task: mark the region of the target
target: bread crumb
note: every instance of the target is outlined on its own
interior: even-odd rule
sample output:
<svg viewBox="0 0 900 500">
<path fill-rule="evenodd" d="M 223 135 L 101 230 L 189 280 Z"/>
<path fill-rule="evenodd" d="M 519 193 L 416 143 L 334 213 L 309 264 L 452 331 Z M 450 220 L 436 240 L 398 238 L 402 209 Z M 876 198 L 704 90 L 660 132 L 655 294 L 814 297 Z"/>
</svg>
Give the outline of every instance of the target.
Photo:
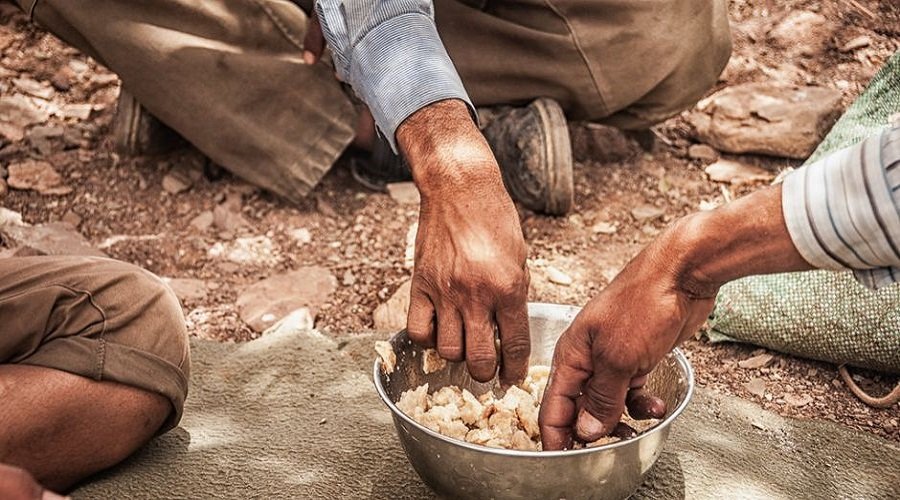
<svg viewBox="0 0 900 500">
<path fill-rule="evenodd" d="M 444 369 L 447 365 L 447 361 L 440 357 L 436 350 L 430 348 L 423 351 L 422 369 L 425 374 L 430 374 Z"/>
<path fill-rule="evenodd" d="M 538 421 L 540 404 L 549 376 L 549 366 L 532 366 L 525 380 L 520 386 L 511 386 L 501 398 L 496 398 L 491 391 L 477 397 L 467 390 L 452 386 L 444 387 L 429 395 L 428 384 L 403 392 L 397 405 L 400 410 L 420 424 L 433 431 L 452 438 L 483 446 L 526 451 L 542 451 Z M 624 414 L 621 420 L 641 433 L 658 424 L 659 420 L 635 420 Z M 621 441 L 620 437 L 608 436 L 588 444 L 576 443 L 574 448 L 594 447 Z M 430 374 L 425 367 L 429 349 L 423 358 L 423 371 Z"/>
<path fill-rule="evenodd" d="M 375 341 L 375 349 L 382 361 L 382 371 L 386 374 L 390 374 L 394 372 L 396 365 L 396 355 L 390 342 L 384 341 Z"/>
</svg>

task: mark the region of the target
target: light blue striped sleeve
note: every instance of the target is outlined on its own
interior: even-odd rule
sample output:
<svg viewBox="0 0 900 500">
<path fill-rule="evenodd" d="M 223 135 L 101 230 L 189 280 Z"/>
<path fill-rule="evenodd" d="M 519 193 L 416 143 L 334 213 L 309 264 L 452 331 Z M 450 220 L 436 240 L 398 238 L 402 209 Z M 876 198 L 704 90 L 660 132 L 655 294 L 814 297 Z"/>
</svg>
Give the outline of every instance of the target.
<svg viewBox="0 0 900 500">
<path fill-rule="evenodd" d="M 874 288 L 900 281 L 900 127 L 887 128 L 855 145 L 839 151 L 793 173 L 785 179 L 782 198 L 783 212 L 792 241 L 802 256 L 813 266 L 825 269 L 852 269 L 858 280 L 870 288 Z"/>
<path fill-rule="evenodd" d="M 474 109 L 455 68 L 439 37 L 434 20 L 432 0 L 317 0 L 316 7 L 324 36 L 331 49 L 336 69 L 340 78 L 351 85 L 356 93 L 368 106 L 380 131 L 396 151 L 395 134 L 397 127 L 414 112 L 434 102 L 455 98 L 465 101 L 474 115 Z"/>
</svg>

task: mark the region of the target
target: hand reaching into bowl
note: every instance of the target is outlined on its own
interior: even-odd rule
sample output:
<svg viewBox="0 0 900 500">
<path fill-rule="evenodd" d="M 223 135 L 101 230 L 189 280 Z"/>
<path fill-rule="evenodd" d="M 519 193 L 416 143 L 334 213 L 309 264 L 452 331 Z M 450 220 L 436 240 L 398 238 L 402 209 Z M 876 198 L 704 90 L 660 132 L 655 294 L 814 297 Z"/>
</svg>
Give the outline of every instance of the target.
<svg viewBox="0 0 900 500">
<path fill-rule="evenodd" d="M 488 145 L 476 126 L 462 100 L 448 100 L 432 104 L 418 111 L 401 124 L 397 133 L 398 143 L 408 161 L 421 196 L 420 215 L 415 247 L 415 260 L 407 328 L 411 340 L 423 346 L 435 346 L 440 357 L 452 361 L 465 361 L 472 377 L 481 383 L 491 380 L 498 371 L 501 382 L 512 385 L 521 382 L 527 374 L 530 344 L 526 301 L 529 281 L 526 259 L 527 252 L 516 208 L 504 187 L 498 166 Z M 495 331 L 500 335 L 500 353 L 495 346 Z"/>
<path fill-rule="evenodd" d="M 642 388 L 648 374 L 665 355 L 699 328 L 711 312 L 718 289 L 726 282 L 746 275 L 811 269 L 793 245 L 781 209 L 781 186 L 774 186 L 743 198 L 714 211 L 687 216 L 668 229 L 631 261 L 603 292 L 586 305 L 557 343 L 548 386 L 543 399 L 539 420 L 544 451 L 571 448 L 575 439 L 590 442 L 613 432 L 626 405 L 631 416 L 665 414 L 665 405 Z"/>
<path fill-rule="evenodd" d="M 665 403 L 642 389 L 647 375 L 665 355 L 700 326 L 713 307 L 713 296 L 694 297 L 677 287 L 668 270 L 671 262 L 657 245 L 652 245 L 631 262 L 605 290 L 586 305 L 557 343 L 548 387 L 543 398 L 540 417 L 543 450 L 570 449 L 576 439 L 585 442 L 592 442 L 614 431 L 627 403 L 630 416 L 636 418 L 662 418 L 666 413 Z"/>
</svg>

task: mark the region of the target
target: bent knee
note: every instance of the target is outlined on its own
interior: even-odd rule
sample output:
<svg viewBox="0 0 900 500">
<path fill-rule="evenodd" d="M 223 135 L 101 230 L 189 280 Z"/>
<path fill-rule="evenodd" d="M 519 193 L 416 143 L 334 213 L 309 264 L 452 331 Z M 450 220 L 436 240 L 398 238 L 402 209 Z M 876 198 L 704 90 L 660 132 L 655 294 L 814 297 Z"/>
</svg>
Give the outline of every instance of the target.
<svg viewBox="0 0 900 500">
<path fill-rule="evenodd" d="M 170 287 L 157 276 L 135 265 L 109 259 L 97 259 L 94 263 L 99 286 L 94 292 L 93 300 L 102 313 L 105 323 L 103 335 L 103 379 L 117 382 L 165 396 L 172 403 L 172 418 L 165 427 L 170 428 L 176 423 L 182 412 L 190 373 L 190 351 L 185 320 L 180 302 Z"/>
<path fill-rule="evenodd" d="M 117 273 L 114 312 L 107 318 L 110 341 L 121 347 L 114 362 L 107 361 L 108 370 L 128 370 L 129 359 L 137 355 L 154 373 L 155 381 L 139 379 L 138 387 L 149 389 L 155 384 L 166 384 L 165 390 L 158 391 L 170 398 L 178 416 L 186 396 L 190 369 L 190 352 L 186 325 L 181 305 L 173 290 L 157 276 L 139 267 L 124 263 L 119 263 L 110 271 Z"/>
<path fill-rule="evenodd" d="M 690 107 L 715 85 L 730 56 L 732 48 L 731 34 L 723 1 L 717 0 L 698 4 L 698 0 L 683 0 L 669 3 L 673 15 L 655 24 L 627 28 L 632 37 L 617 48 L 618 53 L 640 53 L 640 57 L 613 58 L 606 47 L 586 56 L 606 59 L 594 59 L 592 65 L 597 68 L 597 85 L 602 95 L 602 106 L 595 106 L 583 112 L 589 120 L 629 129 L 648 128 Z"/>
</svg>

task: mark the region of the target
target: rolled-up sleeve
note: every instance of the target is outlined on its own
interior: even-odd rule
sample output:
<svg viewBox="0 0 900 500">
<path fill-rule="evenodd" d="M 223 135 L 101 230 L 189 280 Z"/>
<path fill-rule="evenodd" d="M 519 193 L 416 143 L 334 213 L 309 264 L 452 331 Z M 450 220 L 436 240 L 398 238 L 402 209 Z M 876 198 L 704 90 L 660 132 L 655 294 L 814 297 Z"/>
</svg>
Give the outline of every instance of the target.
<svg viewBox="0 0 900 500">
<path fill-rule="evenodd" d="M 900 280 L 900 126 L 884 130 L 855 145 L 832 154 L 791 174 L 785 179 L 782 198 L 783 212 L 792 241 L 802 256 L 813 266 L 825 269 L 851 269 L 862 283 L 869 287 L 874 288 Z"/>
<path fill-rule="evenodd" d="M 455 68 L 440 39 L 434 21 L 432 0 L 317 0 L 316 8 L 325 38 L 332 50 L 336 70 L 341 79 L 350 84 L 359 97 L 367 104 L 379 129 L 396 151 L 395 132 L 399 125 L 414 112 L 434 102 L 453 98 L 463 100 L 474 114 L 474 109 Z"/>
</svg>

